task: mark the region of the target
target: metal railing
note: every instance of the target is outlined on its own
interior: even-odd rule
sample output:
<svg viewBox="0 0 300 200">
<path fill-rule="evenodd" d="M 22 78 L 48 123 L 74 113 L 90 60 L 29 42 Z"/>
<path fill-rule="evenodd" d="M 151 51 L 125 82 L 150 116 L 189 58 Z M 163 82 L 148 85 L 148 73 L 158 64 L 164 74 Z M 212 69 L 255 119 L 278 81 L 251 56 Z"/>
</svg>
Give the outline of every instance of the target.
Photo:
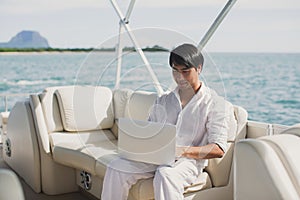
<svg viewBox="0 0 300 200">
<path fill-rule="evenodd" d="M 14 97 L 23 97 L 28 96 L 31 94 L 29 93 L 17 93 L 13 94 L 0 94 L 0 99 L 3 99 L 4 103 L 4 110 L 0 110 L 0 112 L 4 112 L 2 111 L 8 112 L 9 107 L 8 109 L 9 98 Z"/>
</svg>

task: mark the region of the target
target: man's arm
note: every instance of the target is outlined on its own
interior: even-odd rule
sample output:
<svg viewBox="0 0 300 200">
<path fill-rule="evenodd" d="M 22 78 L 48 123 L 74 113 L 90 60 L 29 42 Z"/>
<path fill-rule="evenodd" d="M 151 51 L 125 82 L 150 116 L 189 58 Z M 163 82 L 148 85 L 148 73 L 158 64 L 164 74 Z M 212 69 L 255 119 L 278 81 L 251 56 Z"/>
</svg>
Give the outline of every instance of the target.
<svg viewBox="0 0 300 200">
<path fill-rule="evenodd" d="M 176 152 L 177 150 L 177 156 L 180 157 L 184 157 L 198 159 L 205 159 L 216 158 L 220 158 L 224 155 L 224 151 L 216 144 L 209 144 L 204 146 L 190 147 L 177 147 Z"/>
</svg>

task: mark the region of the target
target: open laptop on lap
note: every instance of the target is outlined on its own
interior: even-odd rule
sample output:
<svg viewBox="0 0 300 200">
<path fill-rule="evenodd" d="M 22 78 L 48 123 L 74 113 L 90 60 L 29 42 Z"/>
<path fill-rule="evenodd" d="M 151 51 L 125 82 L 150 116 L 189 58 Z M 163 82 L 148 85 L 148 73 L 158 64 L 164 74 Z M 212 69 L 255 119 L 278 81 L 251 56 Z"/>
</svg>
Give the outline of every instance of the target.
<svg viewBox="0 0 300 200">
<path fill-rule="evenodd" d="M 169 165 L 175 162 L 176 137 L 176 129 L 175 125 L 158 123 L 154 122 L 134 120 L 127 118 L 119 118 L 118 147 L 118 152 L 120 157 L 131 160 L 159 165 Z"/>
</svg>

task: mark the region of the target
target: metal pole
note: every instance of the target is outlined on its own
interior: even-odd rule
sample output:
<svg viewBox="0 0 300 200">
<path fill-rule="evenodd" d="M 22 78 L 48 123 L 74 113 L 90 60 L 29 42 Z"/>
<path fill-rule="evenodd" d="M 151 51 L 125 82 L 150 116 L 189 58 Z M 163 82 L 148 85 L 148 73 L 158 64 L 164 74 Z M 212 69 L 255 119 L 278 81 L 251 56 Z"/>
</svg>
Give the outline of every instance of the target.
<svg viewBox="0 0 300 200">
<path fill-rule="evenodd" d="M 159 95 L 163 94 L 164 91 L 163 90 L 153 70 L 144 53 L 138 43 L 134 35 L 135 34 L 132 34 L 130 27 L 129 28 L 128 24 L 123 24 L 129 36 L 135 47 L 135 50 L 138 52 L 144 63 L 149 72 L 154 84 L 154 86 L 156 89 Z"/>
<path fill-rule="evenodd" d="M 127 22 L 125 23 L 128 23 L 129 18 L 132 12 L 135 2 L 135 0 L 131 0 L 130 3 L 129 7 L 128 8 L 127 12 L 125 16 L 125 19 L 123 19 Z"/>
<path fill-rule="evenodd" d="M 126 22 L 124 23 L 129 23 L 129 21 L 128 21 L 133 9 L 135 2 L 135 0 L 131 0 L 133 1 L 130 1 L 130 4 L 127 11 L 126 15 L 124 19 L 120 19 L 119 27 L 118 44 L 116 45 L 116 49 L 117 63 L 116 76 L 115 89 L 118 89 L 120 85 L 121 70 L 122 66 L 122 55 L 123 51 L 122 38 L 122 21 Z"/>
<path fill-rule="evenodd" d="M 134 46 L 136 51 L 138 52 L 144 63 L 145 64 L 148 71 L 149 72 L 152 79 L 155 87 L 159 95 L 162 94 L 163 94 L 163 90 L 156 76 L 151 67 L 151 66 L 138 43 L 134 35 L 131 31 L 131 29 L 128 24 L 128 22 L 123 19 L 125 19 L 121 11 L 115 1 L 116 0 L 110 0 L 113 6 L 121 21 L 120 21 L 125 28 L 125 29 L 129 36 Z M 133 5 L 132 2 L 130 5 L 134 6 Z"/>
<path fill-rule="evenodd" d="M 122 49 L 123 47 L 122 43 L 122 39 L 121 32 L 122 34 L 122 29 L 121 20 L 120 22 L 119 29 L 118 44 L 116 45 L 117 63 L 116 76 L 115 89 L 118 89 L 120 85 L 121 68 L 122 64 L 122 51 L 123 53 Z"/>
<path fill-rule="evenodd" d="M 228 0 L 228 1 L 222 10 L 213 23 L 202 39 L 198 45 L 198 49 L 202 50 L 205 45 L 206 45 L 208 41 L 214 33 L 224 19 L 234 4 L 235 4 L 236 0 Z"/>
</svg>

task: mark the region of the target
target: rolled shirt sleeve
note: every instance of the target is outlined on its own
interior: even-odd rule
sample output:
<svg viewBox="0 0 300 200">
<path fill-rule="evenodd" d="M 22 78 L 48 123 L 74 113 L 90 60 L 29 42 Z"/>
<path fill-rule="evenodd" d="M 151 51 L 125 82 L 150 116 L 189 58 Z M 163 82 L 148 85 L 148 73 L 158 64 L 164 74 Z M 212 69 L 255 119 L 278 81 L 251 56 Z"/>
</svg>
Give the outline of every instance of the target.
<svg viewBox="0 0 300 200">
<path fill-rule="evenodd" d="M 208 143 L 214 143 L 218 145 L 223 151 L 224 152 L 226 152 L 227 148 L 227 144 L 229 125 L 230 119 L 233 115 L 233 108 L 232 104 L 226 101 L 226 100 L 219 96 L 215 96 L 214 98 L 213 96 L 213 101 L 210 106 L 210 111 L 208 115 L 208 120 L 206 125 L 208 136 Z"/>
</svg>

